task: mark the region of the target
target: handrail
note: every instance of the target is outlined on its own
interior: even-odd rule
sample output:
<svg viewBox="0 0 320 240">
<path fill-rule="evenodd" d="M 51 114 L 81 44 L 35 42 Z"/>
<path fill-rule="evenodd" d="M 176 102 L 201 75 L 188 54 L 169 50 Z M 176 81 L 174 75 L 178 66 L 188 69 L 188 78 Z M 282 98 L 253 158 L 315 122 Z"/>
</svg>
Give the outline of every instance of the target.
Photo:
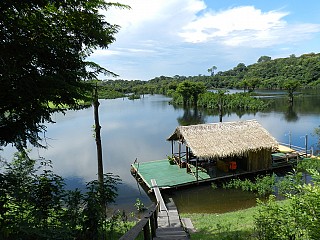
<svg viewBox="0 0 320 240">
<path fill-rule="evenodd" d="M 143 230 L 144 234 L 144 239 L 148 240 L 155 236 L 155 231 L 158 225 L 157 224 L 157 219 L 158 203 L 157 205 L 153 204 L 148 210 L 148 214 L 147 212 L 140 221 L 133 227 L 120 238 L 120 240 L 135 240 L 142 230 Z M 151 233 L 150 230 L 150 226 L 151 228 Z"/>
<path fill-rule="evenodd" d="M 305 154 L 312 153 L 312 150 L 311 149 L 307 149 L 307 153 L 306 150 L 306 149 L 302 147 L 293 145 L 291 144 L 292 145 L 285 143 L 279 142 L 280 144 L 291 148 L 292 149 L 300 153 Z"/>
</svg>

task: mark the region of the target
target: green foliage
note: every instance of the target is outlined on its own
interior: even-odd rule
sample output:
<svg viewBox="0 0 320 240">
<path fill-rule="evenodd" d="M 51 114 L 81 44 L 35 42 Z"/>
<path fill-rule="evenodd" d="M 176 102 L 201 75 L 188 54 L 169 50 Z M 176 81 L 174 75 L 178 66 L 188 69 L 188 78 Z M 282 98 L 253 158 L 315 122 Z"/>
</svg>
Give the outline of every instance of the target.
<svg viewBox="0 0 320 240">
<path fill-rule="evenodd" d="M 248 179 L 243 180 L 237 179 L 233 179 L 224 185 L 224 187 L 228 189 L 229 188 L 242 189 L 240 190 L 247 191 L 256 192 L 261 196 L 265 196 L 271 194 L 274 190 L 274 189 L 276 182 L 276 177 L 273 173 L 273 175 L 259 176 L 256 177 L 254 182 Z"/>
<path fill-rule="evenodd" d="M 45 131 L 44 122 L 52 122 L 51 113 L 59 111 L 63 112 L 65 105 L 73 109 L 78 109 L 82 107 L 78 100 L 87 100 L 91 85 L 84 81 L 95 78 L 101 73 L 109 74 L 113 73 L 86 59 L 96 48 L 105 48 L 115 41 L 114 35 L 118 32 L 119 26 L 106 22 L 103 15 L 98 12 L 102 9 L 106 10 L 110 7 L 124 7 L 123 5 L 96 0 L 90 1 L 85 0 L 71 1 L 46 0 L 38 1 L 0 1 L 0 50 L 1 54 L 0 77 L 1 88 L 0 93 L 0 145 L 14 144 L 20 149 L 26 146 L 27 141 L 36 146 L 41 146 L 39 133 Z M 53 110 L 48 103 L 52 104 L 57 107 Z"/>
<path fill-rule="evenodd" d="M 300 171 L 293 170 L 293 172 L 290 172 L 288 173 L 278 181 L 277 181 L 276 185 L 279 193 L 285 196 L 289 194 L 289 195 L 294 194 L 298 194 L 300 190 L 299 191 L 299 186 L 303 184 L 304 180 L 303 179 L 303 173 Z"/>
<path fill-rule="evenodd" d="M 211 185 L 212 190 L 213 189 L 217 189 L 218 187 L 218 185 L 216 183 L 212 182 Z"/>
<path fill-rule="evenodd" d="M 201 107 L 209 109 L 214 109 L 218 110 L 220 105 L 224 110 L 253 110 L 259 111 L 257 110 L 262 110 L 268 107 L 267 103 L 257 98 L 252 97 L 251 95 L 247 93 L 225 94 L 221 94 L 221 92 L 216 93 L 210 92 L 204 92 L 206 93 L 200 95 L 198 102 L 198 106 Z"/>
<path fill-rule="evenodd" d="M 222 72 L 213 73 L 216 69 L 215 66 L 208 69 L 210 76 L 203 75 L 191 76 L 182 76 L 176 75 L 172 77 L 165 76 L 161 76 L 145 81 L 137 80 L 133 81 L 123 80 L 109 80 L 103 81 L 103 84 L 109 88 L 122 93 L 136 93 L 141 94 L 145 93 L 156 94 L 162 94 L 170 96 L 176 91 L 178 85 L 185 81 L 196 83 L 202 82 L 206 89 L 215 88 L 241 88 L 252 91 L 259 88 L 272 89 L 283 89 L 286 81 L 296 80 L 302 88 L 309 87 L 315 87 L 320 86 L 320 54 L 305 54 L 299 57 L 295 57 L 291 56 L 287 58 L 272 59 L 267 56 L 262 56 L 258 62 L 254 64 L 246 66 L 244 63 L 240 63 L 232 69 Z M 186 94 L 186 98 L 191 101 L 192 97 L 190 94 Z M 183 104 L 182 92 L 180 94 L 181 102 Z"/>
<path fill-rule="evenodd" d="M 112 99 L 121 98 L 125 97 L 125 94 L 122 93 L 114 90 L 105 90 L 103 91 L 99 91 L 99 99 Z"/>
<path fill-rule="evenodd" d="M 262 56 L 258 59 L 257 63 L 258 61 L 258 63 L 271 61 L 271 57 L 267 56 Z"/>
<path fill-rule="evenodd" d="M 130 94 L 128 98 L 130 100 L 140 99 L 140 95 L 134 94 Z"/>
<path fill-rule="evenodd" d="M 0 172 L 0 239 L 101 239 L 108 232 L 114 232 L 115 228 L 110 228 L 110 221 L 106 217 L 106 208 L 108 204 L 114 201 L 117 195 L 117 185 L 120 181 L 119 177 L 111 174 L 105 174 L 103 187 L 95 180 L 87 183 L 87 189 L 84 193 L 77 190 L 67 192 L 64 188 L 64 183 L 63 179 L 52 171 L 51 161 L 42 159 L 41 165 L 37 167 L 37 162 L 28 158 L 27 154 L 23 152 L 17 153 L 11 163 L 3 163 L 3 168 Z"/>
<path fill-rule="evenodd" d="M 303 171 L 310 172 L 311 169 L 314 170 L 320 171 L 320 162 L 318 158 L 306 158 L 301 161 L 298 162 L 297 169 L 300 169 L 298 170 Z"/>
<path fill-rule="evenodd" d="M 167 159 L 168 157 L 168 161 L 170 165 L 176 164 L 175 163 L 175 162 L 173 158 L 173 157 L 168 156 Z"/>
<path fill-rule="evenodd" d="M 288 98 L 289 102 L 293 103 L 294 90 L 295 92 L 300 86 L 301 85 L 299 81 L 297 80 L 296 80 L 289 79 L 284 81 L 282 87 L 283 85 L 283 88 L 287 90 L 288 94 Z"/>
<path fill-rule="evenodd" d="M 146 208 L 142 201 L 138 198 L 137 197 L 136 202 L 134 205 L 137 209 L 140 213 L 141 212 L 145 210 L 146 210 Z"/>
<path fill-rule="evenodd" d="M 255 218 L 255 230 L 257 234 L 257 239 L 262 240 L 268 240 L 275 239 L 273 240 L 298 239 L 302 239 L 300 234 L 297 228 L 296 216 L 292 214 L 293 209 L 287 205 L 283 206 L 279 204 L 275 201 L 275 196 L 271 195 L 266 203 L 258 200 L 259 207 L 257 215 Z"/>
<path fill-rule="evenodd" d="M 201 82 L 196 82 L 184 81 L 180 83 L 179 83 L 176 89 L 176 92 L 180 95 L 182 96 L 183 101 L 183 105 L 186 106 L 192 101 L 194 106 L 197 106 L 198 100 L 198 98 L 200 94 L 205 92 L 205 85 Z"/>
<path fill-rule="evenodd" d="M 315 170 L 311 171 L 313 179 L 313 184 L 304 184 L 296 185 L 298 192 L 293 195 L 288 195 L 289 200 L 287 205 L 280 205 L 275 201 L 275 197 L 271 195 L 268 201 L 265 203 L 261 201 L 258 202 L 260 207 L 258 213 L 255 218 L 255 223 L 257 235 L 257 238 L 262 240 L 273 239 L 319 239 L 320 235 L 319 225 L 320 223 L 320 175 L 318 171 Z"/>
</svg>

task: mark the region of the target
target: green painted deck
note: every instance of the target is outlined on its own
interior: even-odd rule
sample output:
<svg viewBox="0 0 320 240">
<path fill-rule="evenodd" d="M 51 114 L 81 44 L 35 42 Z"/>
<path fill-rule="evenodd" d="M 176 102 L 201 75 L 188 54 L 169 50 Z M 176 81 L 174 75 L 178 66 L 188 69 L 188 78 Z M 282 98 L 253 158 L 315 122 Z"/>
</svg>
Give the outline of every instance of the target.
<svg viewBox="0 0 320 240">
<path fill-rule="evenodd" d="M 155 179 L 159 188 L 169 188 L 191 184 L 198 182 L 196 178 L 192 173 L 187 173 L 185 168 L 181 168 L 177 165 L 170 165 L 167 159 L 163 160 L 160 160 L 145 162 L 136 163 L 132 164 L 133 168 L 147 185 L 151 189 L 151 179 Z M 199 171 L 198 174 L 198 181 L 210 180 L 210 176 L 205 172 Z"/>
</svg>

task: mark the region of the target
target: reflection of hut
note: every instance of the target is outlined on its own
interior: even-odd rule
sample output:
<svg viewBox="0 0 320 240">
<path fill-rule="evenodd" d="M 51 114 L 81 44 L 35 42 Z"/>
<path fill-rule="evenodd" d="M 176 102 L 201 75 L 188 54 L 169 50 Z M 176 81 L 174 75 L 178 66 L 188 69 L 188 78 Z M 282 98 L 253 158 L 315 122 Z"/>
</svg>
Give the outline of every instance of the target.
<svg viewBox="0 0 320 240">
<path fill-rule="evenodd" d="M 272 164 L 271 153 L 278 148 L 278 142 L 255 120 L 230 122 L 207 124 L 203 124 L 187 126 L 179 126 L 167 140 L 172 142 L 172 154 L 179 162 L 194 163 L 198 166 L 201 162 L 210 164 L 211 163 L 218 167 L 218 169 L 225 172 L 229 170 L 230 162 L 236 162 L 237 169 L 253 172 L 271 168 Z M 176 153 L 174 142 L 178 142 L 178 150 Z"/>
</svg>

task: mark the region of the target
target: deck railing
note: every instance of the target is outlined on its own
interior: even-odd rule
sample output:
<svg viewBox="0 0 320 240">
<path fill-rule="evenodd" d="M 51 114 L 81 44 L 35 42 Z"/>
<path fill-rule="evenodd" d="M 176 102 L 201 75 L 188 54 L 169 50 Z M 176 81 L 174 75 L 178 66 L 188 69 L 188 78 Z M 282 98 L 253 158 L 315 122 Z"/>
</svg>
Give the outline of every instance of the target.
<svg viewBox="0 0 320 240">
<path fill-rule="evenodd" d="M 122 240 L 132 240 L 136 239 L 139 234 L 143 231 L 144 240 L 149 240 L 153 239 L 156 235 L 156 229 L 158 228 L 157 215 L 158 217 L 159 204 L 155 205 L 154 203 L 148 210 L 148 211 L 138 223 L 119 239 Z"/>
<path fill-rule="evenodd" d="M 312 149 L 308 149 L 301 147 L 290 144 L 284 143 L 280 143 L 280 144 L 290 148 L 294 150 L 300 154 L 301 155 L 313 155 L 313 153 Z"/>
</svg>

